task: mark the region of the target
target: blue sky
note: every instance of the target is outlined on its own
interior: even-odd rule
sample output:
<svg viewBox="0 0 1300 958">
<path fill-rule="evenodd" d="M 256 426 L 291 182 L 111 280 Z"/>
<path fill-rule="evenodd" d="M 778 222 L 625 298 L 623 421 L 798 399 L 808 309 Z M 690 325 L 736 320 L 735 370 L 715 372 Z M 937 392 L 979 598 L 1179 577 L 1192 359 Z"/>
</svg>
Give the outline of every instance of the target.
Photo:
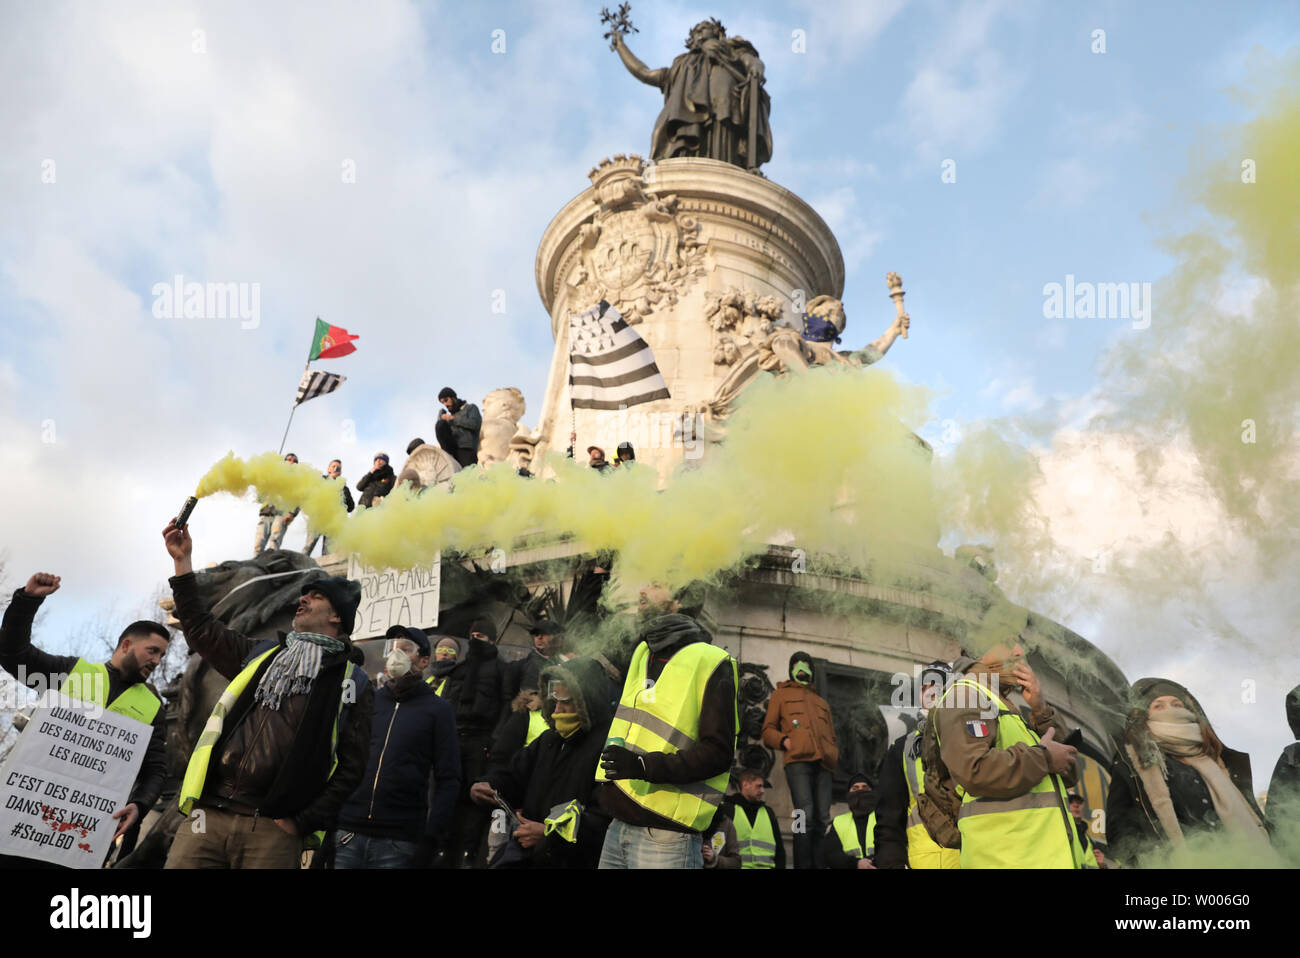
<svg viewBox="0 0 1300 958">
<path fill-rule="evenodd" d="M 231 448 L 241 456 L 277 447 L 317 314 L 362 336 L 355 355 L 319 366 L 350 377 L 341 391 L 300 409 L 288 447 L 317 465 L 340 455 L 353 482 L 377 449 L 398 455 L 413 435 L 431 437 L 436 389 L 448 384 L 472 399 L 505 384 L 522 388 L 535 425 L 553 341 L 532 277 L 536 245 L 552 215 L 587 185 L 586 171 L 612 152 L 646 152 L 661 96 L 630 78 L 602 38 L 598 3 L 407 4 L 183 3 L 41 4 L 11 9 L 0 49 L 0 128 L 8 133 L 0 174 L 0 450 L 11 485 L 4 539 L 13 586 L 37 568 L 66 575 L 46 622 L 48 644 L 103 608 L 148 594 L 169 571 L 157 533 L 208 465 Z M 1060 423 L 1097 400 L 1098 364 L 1109 344 L 1138 334 L 1126 320 L 1045 320 L 1042 286 L 1053 281 L 1156 282 L 1171 266 L 1157 241 L 1194 214 L 1179 189 L 1194 151 L 1218 128 L 1250 117 L 1252 104 L 1232 92 L 1300 38 L 1300 15 L 1292 3 L 810 2 L 800 3 L 633 3 L 631 48 L 650 66 L 668 65 L 694 22 L 711 15 L 755 44 L 766 63 L 776 149 L 765 174 L 810 202 L 832 226 L 846 255 L 847 347 L 873 340 L 891 321 L 883 274 L 902 273 L 913 332 L 887 358 L 896 373 L 939 390 L 927 439 L 985 418 L 1040 414 Z M 260 321 L 155 319 L 151 286 L 179 273 L 192 280 L 260 284 Z M 200 562 L 249 552 L 254 513 L 249 503 L 210 501 L 195 517 Z M 1101 620 L 1083 616 L 1067 623 L 1091 637 Z M 505 53 L 492 53 L 493 31 L 504 30 Z M 505 313 L 491 311 L 494 291 L 505 290 Z M 955 162 L 956 182 L 941 181 L 944 160 Z M 56 182 L 41 182 L 45 161 L 55 161 Z M 1096 29 L 1105 30 L 1105 53 L 1092 53 Z M 1269 748 L 1286 736 L 1260 732 Z M 354 161 L 356 183 L 339 176 Z"/>
</svg>

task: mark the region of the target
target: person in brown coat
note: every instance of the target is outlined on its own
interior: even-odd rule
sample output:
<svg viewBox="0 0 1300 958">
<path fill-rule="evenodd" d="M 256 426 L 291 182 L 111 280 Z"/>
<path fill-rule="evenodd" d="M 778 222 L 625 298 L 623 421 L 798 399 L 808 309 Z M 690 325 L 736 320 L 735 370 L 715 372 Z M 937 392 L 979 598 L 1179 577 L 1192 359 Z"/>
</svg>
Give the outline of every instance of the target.
<svg viewBox="0 0 1300 958">
<path fill-rule="evenodd" d="M 964 654 L 952 664 L 958 679 L 970 678 L 999 696 L 999 702 L 983 702 L 978 695 L 958 694 L 952 687 L 929 712 L 922 744 L 923 761 L 926 770 L 925 791 L 936 799 L 949 801 L 952 820 L 958 822 L 961 803 L 954 786 L 990 803 L 1026 797 L 1048 775 L 1055 775 L 1067 789 L 1077 783 L 1076 749 L 1063 741 L 1070 735 L 1059 715 L 1048 703 L 1018 640 L 994 645 L 978 661 Z M 996 861 L 1011 863 L 1009 867 L 1033 867 L 1045 851 L 1040 847 L 973 847 L 970 836 L 962 830 L 962 867 L 1008 867 L 989 863 Z M 1018 690 L 1031 711 L 1024 723 L 1040 740 L 1035 746 L 1020 742 L 1004 748 L 997 747 L 999 722 L 1002 716 L 1023 717 L 1006 696 Z M 1064 830 L 1060 837 L 1067 851 L 1078 840 L 1062 796 L 1055 796 Z"/>
<path fill-rule="evenodd" d="M 794 839 L 794 868 L 804 869 L 825 867 L 820 839 L 830 823 L 831 780 L 839 755 L 829 704 L 813 690 L 812 656 L 802 650 L 791 655 L 789 663 L 791 679 L 780 683 L 770 698 L 762 735 L 765 746 L 785 751 L 785 773 L 796 815 L 792 828 Z"/>
</svg>

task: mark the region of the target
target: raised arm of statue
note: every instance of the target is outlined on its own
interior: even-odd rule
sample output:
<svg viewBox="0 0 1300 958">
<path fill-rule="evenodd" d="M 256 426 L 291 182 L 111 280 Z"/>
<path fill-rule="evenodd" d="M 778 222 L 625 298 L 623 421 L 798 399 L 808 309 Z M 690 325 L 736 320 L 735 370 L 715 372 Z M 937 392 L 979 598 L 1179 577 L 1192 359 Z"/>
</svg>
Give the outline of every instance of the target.
<svg viewBox="0 0 1300 958">
<path fill-rule="evenodd" d="M 668 68 L 650 69 L 629 50 L 623 40 L 621 34 L 615 33 L 612 42 L 620 58 L 630 73 L 636 78 L 645 84 L 657 87 L 662 89 L 666 82 L 668 73 Z"/>
<path fill-rule="evenodd" d="M 860 352 L 870 355 L 875 354 L 868 362 L 875 362 L 886 353 L 894 343 L 910 326 L 910 320 L 906 313 L 897 316 L 888 329 L 877 339 Z M 855 358 L 866 360 L 865 356 L 854 354 Z"/>
</svg>

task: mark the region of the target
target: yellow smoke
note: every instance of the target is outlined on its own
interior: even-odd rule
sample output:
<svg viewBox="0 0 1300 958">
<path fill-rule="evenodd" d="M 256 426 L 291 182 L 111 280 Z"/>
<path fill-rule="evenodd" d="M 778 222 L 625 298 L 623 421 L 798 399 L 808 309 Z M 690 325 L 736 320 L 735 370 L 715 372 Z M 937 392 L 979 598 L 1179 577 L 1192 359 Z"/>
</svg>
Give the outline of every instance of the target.
<svg viewBox="0 0 1300 958">
<path fill-rule="evenodd" d="M 656 579 L 673 588 L 731 566 L 771 537 L 790 531 L 804 550 L 840 551 L 870 540 L 878 554 L 923 542 L 934 548 L 936 533 L 927 454 L 903 423 L 921 423 L 929 395 L 878 369 L 828 368 L 782 378 L 765 377 L 748 390 L 743 405 L 729 422 L 726 442 L 703 468 L 681 472 L 660 492 L 649 469 L 618 470 L 607 476 L 558 456 L 551 459 L 556 481 L 520 479 L 508 465 L 458 474 L 453 493 L 440 486 L 419 496 L 398 488 L 377 507 L 348 517 L 341 502 L 338 481 L 321 478 L 308 464 L 288 464 L 271 452 L 243 460 L 230 454 L 214 465 L 198 485 L 199 498 L 221 492 L 242 495 L 251 488 L 282 509 L 300 508 L 339 551 L 354 553 L 370 566 L 404 568 L 428 561 L 437 550 L 507 549 L 526 533 L 572 534 L 593 550 L 617 550 L 621 576 L 633 583 Z M 853 506 L 832 511 L 845 488 L 857 491 Z M 800 453 L 791 456 L 789 438 L 798 436 Z"/>
</svg>

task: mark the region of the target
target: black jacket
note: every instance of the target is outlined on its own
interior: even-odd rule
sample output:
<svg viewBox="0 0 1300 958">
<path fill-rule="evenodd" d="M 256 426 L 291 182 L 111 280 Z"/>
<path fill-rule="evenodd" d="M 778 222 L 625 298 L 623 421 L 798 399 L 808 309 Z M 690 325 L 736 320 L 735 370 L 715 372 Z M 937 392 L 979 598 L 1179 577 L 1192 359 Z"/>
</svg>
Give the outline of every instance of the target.
<svg viewBox="0 0 1300 958">
<path fill-rule="evenodd" d="M 525 856 L 524 861 L 534 867 L 596 868 L 610 817 L 598 805 L 595 776 L 613 712 L 612 688 L 600 666 L 590 659 L 574 659 L 562 666 L 548 666 L 543 675 L 566 684 L 574 698 L 581 728 L 566 739 L 554 730 L 554 700 L 548 698 L 542 709 L 550 728 L 514 757 L 506 768 L 490 776 L 490 783 L 515 808 L 522 811 L 526 818 L 537 823 L 575 799 L 582 807 L 575 844 L 555 835 L 548 836 Z"/>
<path fill-rule="evenodd" d="M 910 792 L 904 769 L 904 745 L 908 738 L 906 734 L 896 739 L 889 749 L 882 765 L 878 782 L 874 791 L 877 796 L 873 862 L 878 869 L 902 869 L 908 865 L 907 813 L 910 802 Z M 916 737 L 915 743 L 918 754 L 922 743 L 921 735 Z"/>
<path fill-rule="evenodd" d="M 368 759 L 374 691 L 362 672 L 349 662 L 350 642 L 342 652 L 326 655 L 309 693 L 288 697 L 277 712 L 253 702 L 256 686 L 276 656 L 265 659 L 225 719 L 222 733 L 213 748 L 213 757 L 199 803 L 269 818 L 293 818 L 301 835 L 333 827 L 342 804 L 359 785 Z M 271 647 L 231 630 L 213 616 L 198 593 L 195 576 L 191 573 L 170 578 L 176 613 L 189 645 L 221 674 L 232 681 L 250 659 Z M 330 776 L 332 732 L 342 696 L 345 669 L 351 677 L 353 703 L 345 703 L 338 731 L 337 768 Z M 277 645 L 283 650 L 285 636 L 281 634 Z"/>
<path fill-rule="evenodd" d="M 1127 758 L 1122 756 L 1113 761 L 1111 781 L 1106 800 L 1106 843 L 1112 856 L 1125 867 L 1139 865 L 1143 855 L 1166 842 L 1166 837 L 1143 786 Z M 1167 759 L 1166 764 L 1169 774 L 1167 784 L 1176 817 L 1184 833 L 1222 828 L 1222 824 L 1215 810 L 1209 790 L 1200 774 L 1192 767 L 1175 759 Z M 1264 820 L 1253 797 L 1249 756 L 1224 747 L 1222 759 L 1232 781 L 1252 809 Z"/>
<path fill-rule="evenodd" d="M 444 841 L 454 812 L 461 776 L 460 753 L 452 705 L 437 695 L 418 673 L 411 673 L 396 682 L 387 682 L 376 691 L 368 760 L 361 784 L 345 802 L 339 814 L 339 827 L 375 837 L 417 841 L 426 836 L 438 842 Z"/>
<path fill-rule="evenodd" d="M 356 487 L 360 495 L 359 502 L 361 506 L 369 508 L 373 505 L 375 499 L 385 497 L 392 491 L 396 477 L 391 465 L 386 464 L 377 471 L 367 472 L 362 478 L 357 481 Z"/>
<path fill-rule="evenodd" d="M 1130 695 L 1144 705 L 1130 713 L 1127 729 L 1111 768 L 1111 781 L 1106 800 L 1106 842 L 1111 856 L 1125 867 L 1139 865 L 1143 856 L 1168 840 L 1124 744 L 1134 744 L 1134 750 L 1141 754 L 1140 738 L 1145 732 L 1146 704 L 1155 692 L 1177 695 L 1190 710 L 1203 719 L 1205 714 L 1199 703 L 1182 685 L 1164 679 L 1141 679 L 1133 684 Z M 1167 786 L 1177 820 L 1183 833 L 1220 829 L 1222 825 L 1204 780 L 1194 768 L 1173 758 L 1166 758 Z M 1254 799 L 1249 755 L 1224 747 L 1221 758 L 1231 781 L 1257 816 L 1265 820 Z"/>
<path fill-rule="evenodd" d="M 457 664 L 447 676 L 443 697 L 455 706 L 457 729 L 463 744 L 467 738 L 482 740 L 490 737 L 502 715 L 504 675 L 496 646 L 483 640 L 468 640 L 468 649 L 465 658 Z"/>
<path fill-rule="evenodd" d="M 22 668 L 29 687 L 42 684 L 47 688 L 58 688 L 80 657 L 48 654 L 30 644 L 33 619 L 45 598 L 29 596 L 21 587 L 14 594 L 0 624 L 0 667 L 16 678 Z M 141 767 L 127 802 L 138 804 L 141 820 L 155 804 L 162 790 L 167 771 L 165 745 L 166 741 L 165 706 L 161 705 L 152 723 L 152 732 Z M 115 667 L 107 664 L 108 684 L 106 704 L 110 705 L 130 686 Z"/>
<path fill-rule="evenodd" d="M 669 784 L 686 784 L 704 781 L 730 769 L 737 739 L 736 692 L 733 669 L 728 660 L 722 660 L 707 680 L 700 714 L 698 738 L 694 746 L 674 753 L 650 752 L 643 756 L 648 781 Z M 612 783 L 606 783 L 600 790 L 602 804 L 612 817 L 633 825 L 677 831 L 692 831 L 679 823 L 644 809 Z M 671 656 L 693 640 L 688 640 L 651 655 L 646 677 L 657 680 Z"/>
</svg>

